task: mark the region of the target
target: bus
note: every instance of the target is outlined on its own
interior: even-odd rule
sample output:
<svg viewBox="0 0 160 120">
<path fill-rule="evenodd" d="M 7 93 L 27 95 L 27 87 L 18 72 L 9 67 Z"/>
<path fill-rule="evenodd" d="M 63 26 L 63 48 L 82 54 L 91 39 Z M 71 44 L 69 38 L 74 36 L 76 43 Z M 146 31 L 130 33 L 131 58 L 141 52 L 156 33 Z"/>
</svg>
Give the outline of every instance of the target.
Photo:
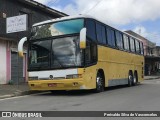
<svg viewBox="0 0 160 120">
<path fill-rule="evenodd" d="M 112 86 L 123 85 L 134 86 L 143 81 L 144 77 L 144 55 L 143 44 L 141 40 L 137 38 L 119 30 L 112 27 L 90 16 L 82 15 L 76 16 L 69 16 L 50 20 L 34 24 L 32 28 L 30 38 L 23 37 L 20 41 L 18 47 L 19 55 L 23 57 L 23 45 L 26 40 L 28 44 L 28 83 L 31 90 L 45 90 L 49 91 L 62 90 L 89 90 L 93 89 L 97 92 L 101 92 L 105 90 L 103 88 Z"/>
</svg>

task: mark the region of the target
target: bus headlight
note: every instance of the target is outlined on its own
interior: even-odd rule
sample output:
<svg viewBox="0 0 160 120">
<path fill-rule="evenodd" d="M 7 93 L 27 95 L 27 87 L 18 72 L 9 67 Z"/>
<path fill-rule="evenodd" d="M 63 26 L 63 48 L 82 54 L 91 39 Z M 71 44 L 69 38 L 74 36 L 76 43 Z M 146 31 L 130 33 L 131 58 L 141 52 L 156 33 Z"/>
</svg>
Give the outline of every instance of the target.
<svg viewBox="0 0 160 120">
<path fill-rule="evenodd" d="M 66 75 L 66 79 L 72 79 L 77 78 L 81 78 L 83 76 L 80 74 L 74 74 L 70 75 Z"/>
</svg>

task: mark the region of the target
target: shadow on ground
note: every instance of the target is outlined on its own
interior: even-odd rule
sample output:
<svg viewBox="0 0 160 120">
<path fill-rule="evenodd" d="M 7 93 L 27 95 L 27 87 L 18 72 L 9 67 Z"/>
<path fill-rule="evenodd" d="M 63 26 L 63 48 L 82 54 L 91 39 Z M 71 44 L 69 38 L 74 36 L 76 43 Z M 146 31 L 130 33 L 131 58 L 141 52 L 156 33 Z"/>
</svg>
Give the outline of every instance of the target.
<svg viewBox="0 0 160 120">
<path fill-rule="evenodd" d="M 126 86 L 128 85 L 123 85 L 111 87 L 105 88 L 104 92 L 98 93 L 97 93 L 93 90 L 79 90 L 65 91 L 66 90 L 60 91 L 48 91 L 44 93 L 38 94 L 38 96 L 82 96 L 96 94 L 100 94 L 106 92 L 107 94 L 107 91 L 110 91 L 122 89 L 128 89 L 134 87 L 139 87 L 143 85 L 144 84 L 138 84 L 138 85 L 130 87 Z"/>
</svg>

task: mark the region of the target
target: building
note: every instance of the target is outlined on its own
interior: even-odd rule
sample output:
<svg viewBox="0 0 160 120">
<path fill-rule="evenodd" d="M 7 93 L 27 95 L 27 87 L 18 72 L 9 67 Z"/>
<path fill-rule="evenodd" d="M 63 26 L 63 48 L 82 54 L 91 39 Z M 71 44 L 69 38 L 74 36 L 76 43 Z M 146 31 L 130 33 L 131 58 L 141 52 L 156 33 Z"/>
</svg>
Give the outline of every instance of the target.
<svg viewBox="0 0 160 120">
<path fill-rule="evenodd" d="M 156 61 L 155 64 L 155 72 L 156 70 L 159 75 L 160 71 L 160 46 L 156 46 L 153 50 L 153 56 L 154 56 Z"/>
<path fill-rule="evenodd" d="M 154 50 L 153 48 L 153 55 L 156 56 L 160 56 L 160 46 L 156 46 Z"/>
<path fill-rule="evenodd" d="M 145 75 L 149 75 L 158 73 L 157 72 L 157 69 L 159 69 L 160 63 L 160 47 L 156 46 L 156 44 L 152 42 L 140 35 L 130 30 L 128 31 L 124 31 L 127 32 L 129 34 L 130 34 L 138 38 L 143 42 L 144 48 L 145 64 Z"/>
<path fill-rule="evenodd" d="M 29 37 L 32 24 L 46 20 L 60 17 L 67 16 L 67 15 L 61 12 L 57 11 L 39 3 L 32 0 L 0 0 L 0 66 L 1 64 L 0 71 L 0 84 L 6 84 L 11 82 L 15 84 L 21 83 L 26 81 L 27 75 L 27 52 L 25 52 L 24 57 L 23 59 L 18 57 L 17 52 L 17 45 L 20 39 L 25 36 Z M 19 32 L 14 31 L 13 26 L 13 25 L 18 26 L 18 24 L 23 25 L 24 25 L 24 30 L 23 27 L 19 27 Z M 27 43 L 25 46 L 25 50 L 27 51 Z M 23 17 L 18 17 L 21 16 Z"/>
<path fill-rule="evenodd" d="M 152 42 L 140 35 L 130 30 L 128 31 L 124 31 L 138 38 L 143 42 L 144 48 L 144 56 L 152 56 L 153 54 L 153 50 L 156 46 L 156 44 Z"/>
</svg>

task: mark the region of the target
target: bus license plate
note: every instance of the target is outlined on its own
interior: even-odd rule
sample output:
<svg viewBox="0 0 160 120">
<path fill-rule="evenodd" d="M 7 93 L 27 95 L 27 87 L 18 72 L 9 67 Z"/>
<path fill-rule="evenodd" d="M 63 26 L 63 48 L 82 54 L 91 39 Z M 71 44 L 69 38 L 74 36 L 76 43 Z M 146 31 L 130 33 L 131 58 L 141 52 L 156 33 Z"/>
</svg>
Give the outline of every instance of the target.
<svg viewBox="0 0 160 120">
<path fill-rule="evenodd" d="M 49 82 L 48 87 L 56 87 L 57 85 L 57 83 L 50 83 Z"/>
</svg>

